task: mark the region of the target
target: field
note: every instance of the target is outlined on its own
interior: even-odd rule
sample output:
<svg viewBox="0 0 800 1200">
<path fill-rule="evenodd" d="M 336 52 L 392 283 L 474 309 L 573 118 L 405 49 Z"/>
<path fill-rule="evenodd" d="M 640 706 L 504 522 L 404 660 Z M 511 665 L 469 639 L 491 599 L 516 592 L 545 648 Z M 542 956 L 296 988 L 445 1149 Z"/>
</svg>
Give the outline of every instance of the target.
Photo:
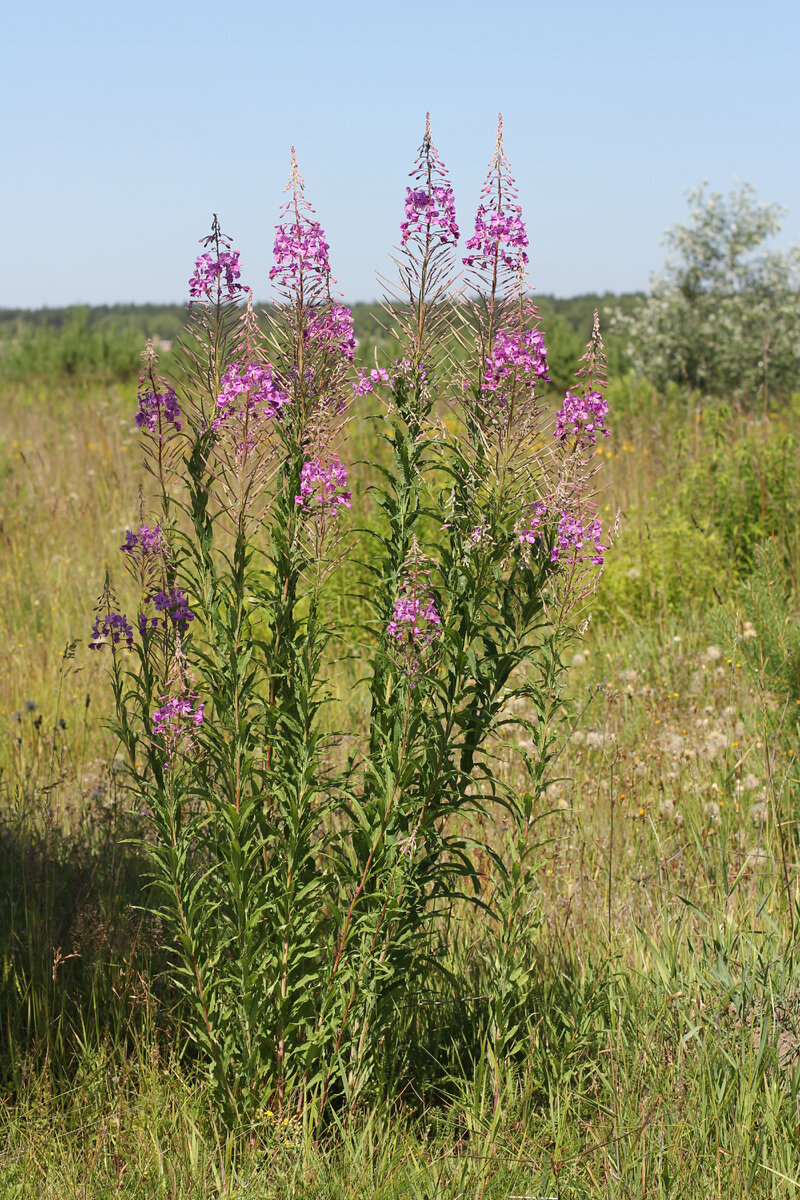
<svg viewBox="0 0 800 1200">
<path fill-rule="evenodd" d="M 558 747 L 535 818 L 535 866 L 503 941 L 487 913 L 465 904 L 447 932 L 448 987 L 411 1022 L 416 1085 L 387 1101 L 378 1087 L 335 1109 L 322 1133 L 299 1112 L 263 1110 L 243 1130 L 224 1127 L 208 1100 L 207 1083 L 187 1042 L 145 870 L 147 823 L 115 769 L 119 748 L 106 726 L 112 706 L 105 660 L 86 651 L 93 607 L 107 569 L 125 599 L 118 546 L 137 519 L 137 489 L 148 484 L 139 462 L 133 385 L 61 376 L 5 382 L 0 410 L 0 1062 L 0 1193 L 5 1197 L 404 1197 L 795 1197 L 800 1187 L 800 987 L 797 963 L 800 682 L 797 587 L 800 576 L 800 397 L 752 410 L 673 386 L 660 392 L 628 375 L 612 381 L 607 394 L 613 436 L 600 447 L 603 517 L 622 517 L 584 632 L 568 659 Z M 327 674 L 353 728 L 363 724 L 358 662 L 331 663 Z M 524 786 L 518 755 L 526 730 L 511 726 L 498 753 L 504 780 Z M 350 462 L 371 458 L 370 427 L 358 425 L 349 437 Z M 353 495 L 362 498 L 373 477 L 356 467 Z"/>
</svg>

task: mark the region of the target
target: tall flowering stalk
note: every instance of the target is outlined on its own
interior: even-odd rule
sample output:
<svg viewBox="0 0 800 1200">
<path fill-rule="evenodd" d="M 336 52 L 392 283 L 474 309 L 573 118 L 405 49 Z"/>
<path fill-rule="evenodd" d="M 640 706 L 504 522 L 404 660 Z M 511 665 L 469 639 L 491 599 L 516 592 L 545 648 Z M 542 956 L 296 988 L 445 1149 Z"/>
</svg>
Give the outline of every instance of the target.
<svg viewBox="0 0 800 1200">
<path fill-rule="evenodd" d="M 136 419 L 153 485 L 119 551 L 139 593 L 136 611 L 121 612 L 109 581 L 99 600 L 89 645 L 109 657 L 118 732 L 127 752 L 131 784 L 153 821 L 150 849 L 187 1029 L 208 1069 L 217 1105 L 229 1123 L 245 1128 L 265 1107 L 304 1106 L 319 1123 L 334 1104 L 353 1103 L 383 1061 L 402 1074 L 419 1007 L 400 1004 L 410 989 L 435 998 L 442 943 L 455 901 L 476 901 L 499 920 L 498 995 L 493 1004 L 496 1049 L 513 1023 L 513 941 L 531 872 L 531 830 L 552 758 L 563 647 L 572 629 L 570 617 L 600 571 L 607 542 L 592 501 L 595 441 L 606 434 L 605 373 L 599 329 L 551 431 L 546 429 L 540 390 L 547 377 L 546 343 L 525 286 L 528 238 L 500 132 L 465 258 L 471 294 L 458 295 L 456 201 L 428 121 L 400 212 L 399 276 L 386 308 L 401 350 L 395 362 L 355 374 L 352 314 L 333 291 L 329 246 L 292 152 L 288 194 L 276 225 L 270 278 L 278 303 L 258 314 L 236 251 L 215 217 L 189 281 L 190 309 L 180 374 L 172 382 L 160 376 L 152 346 L 145 354 Z M 332 623 L 329 581 L 355 578 L 348 529 L 361 502 L 351 482 L 345 434 L 354 409 L 372 391 L 384 405 L 375 427 L 384 449 L 371 498 L 376 511 L 361 541 L 364 627 L 358 635 L 367 722 L 336 769 L 320 710 L 333 698 L 324 681 L 334 668 L 332 641 L 350 634 Z M 521 796 L 496 768 L 514 724 L 527 730 L 529 787 Z M 504 853 L 480 834 L 501 809 L 508 816 L 509 841 Z"/>
</svg>

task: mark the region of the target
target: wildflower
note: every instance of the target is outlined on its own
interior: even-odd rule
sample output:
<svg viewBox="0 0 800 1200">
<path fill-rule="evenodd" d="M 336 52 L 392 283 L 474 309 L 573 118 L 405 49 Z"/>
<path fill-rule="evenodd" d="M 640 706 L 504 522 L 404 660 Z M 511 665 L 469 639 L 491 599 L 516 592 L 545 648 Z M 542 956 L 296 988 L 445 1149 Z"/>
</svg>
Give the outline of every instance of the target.
<svg viewBox="0 0 800 1200">
<path fill-rule="evenodd" d="M 217 431 L 232 417 L 243 419 L 246 414 L 252 420 L 275 417 L 282 407 L 289 402 L 289 398 L 275 377 L 274 369 L 268 361 L 262 364 L 247 363 L 240 368 L 239 361 L 234 361 L 228 367 L 220 380 L 221 388 L 216 403 L 219 414 L 211 423 L 211 428 Z"/>
<path fill-rule="evenodd" d="M 373 368 L 369 371 L 363 370 L 359 371 L 357 380 L 353 383 L 353 390 L 356 395 L 363 396 L 372 393 L 375 387 L 384 384 L 392 386 L 395 382 L 394 377 L 390 375 L 388 370 L 384 368 Z"/>
<path fill-rule="evenodd" d="M 137 531 L 126 530 L 125 541 L 120 547 L 121 551 L 132 558 L 143 559 L 161 554 L 164 548 L 164 540 L 161 528 L 158 524 L 151 529 L 146 526 L 139 527 Z"/>
<path fill-rule="evenodd" d="M 547 372 L 547 352 L 542 331 L 533 329 L 510 334 L 502 329 L 497 332 L 491 352 L 487 357 L 481 389 L 484 395 L 493 395 L 501 401 L 505 400 L 514 383 L 525 383 L 532 388 L 539 381 L 546 382 L 550 378 Z"/>
<path fill-rule="evenodd" d="M 290 179 L 286 190 L 292 193 L 288 201 L 282 206 L 276 232 L 273 250 L 274 263 L 269 273 L 269 279 L 280 287 L 293 288 L 306 278 L 313 288 L 321 284 L 326 288 L 330 280 L 329 246 L 320 222 L 315 219 L 313 207 L 303 197 L 304 182 L 298 168 L 294 147 L 292 147 Z"/>
<path fill-rule="evenodd" d="M 194 273 L 189 282 L 190 307 L 194 300 L 205 298 L 215 300 L 222 295 L 223 280 L 227 299 L 234 299 L 237 294 L 246 290 L 245 286 L 237 282 L 241 274 L 239 262 L 240 251 L 219 251 L 216 257 L 207 252 L 197 258 Z M 211 239 L 206 238 L 203 244 L 208 244 Z M 226 244 L 230 244 L 227 239 L 221 239 Z"/>
<path fill-rule="evenodd" d="M 145 613 L 140 613 L 137 620 L 140 634 L 143 639 L 149 631 L 158 627 L 160 620 L 156 617 L 148 617 Z"/>
<path fill-rule="evenodd" d="M 157 611 L 165 614 L 165 620 L 168 616 L 176 627 L 185 629 L 188 623 L 194 619 L 194 615 L 188 607 L 188 599 L 182 590 L 174 587 L 170 592 L 160 591 L 152 594 L 149 598 L 153 603 Z"/>
<path fill-rule="evenodd" d="M 427 580 L 428 571 L 420 567 L 424 560 L 414 537 L 405 576 L 395 603 L 392 618 L 386 628 L 387 636 L 403 650 L 405 672 L 412 681 L 412 686 L 421 669 L 422 662 L 441 630 L 441 619 L 436 608 L 430 585 Z"/>
<path fill-rule="evenodd" d="M 163 738 L 166 750 L 165 767 L 169 768 L 181 743 L 185 745 L 187 734 L 192 725 L 197 726 L 204 722 L 204 702 L 192 707 L 198 697 L 192 693 L 185 693 L 168 699 L 153 715 L 153 734 Z"/>
<path fill-rule="evenodd" d="M 490 213 L 484 204 L 480 204 L 476 215 L 475 232 L 465 245 L 467 249 L 476 252 L 464 257 L 463 261 L 466 266 L 491 269 L 496 259 L 510 269 L 518 269 L 519 265 L 528 263 L 528 256 L 524 249 L 529 245 L 526 228 L 520 215 L 522 207 L 516 206 L 516 212 L 506 213 L 502 211 Z M 504 243 L 517 253 L 502 248 Z"/>
<path fill-rule="evenodd" d="M 181 412 L 175 391 L 171 386 L 165 384 L 160 392 L 152 384 L 148 389 L 145 384 L 138 394 L 138 407 L 135 417 L 136 426 L 162 436 L 163 432 L 163 422 L 173 425 L 176 431 L 181 430 Z"/>
<path fill-rule="evenodd" d="M 594 552 L 590 557 L 591 563 L 598 566 L 604 566 L 603 552 L 608 547 L 601 542 L 602 532 L 602 523 L 597 517 L 590 517 L 585 523 L 580 515 L 562 510 L 559 517 L 554 544 L 551 551 L 551 561 L 571 565 L 580 563 L 585 561 L 584 545 L 590 543 Z"/>
<path fill-rule="evenodd" d="M 451 187 L 446 184 L 442 186 L 433 186 L 429 191 L 426 187 L 406 188 L 405 212 L 406 220 L 400 224 L 402 245 L 406 245 L 413 233 L 425 236 L 438 236 L 441 245 L 451 244 L 455 245 L 459 237 L 459 230 L 456 220 L 454 194 Z"/>
<path fill-rule="evenodd" d="M 471 530 L 468 536 L 468 539 L 472 547 L 476 547 L 482 543 L 486 538 L 489 532 L 489 526 L 483 517 L 480 523 Z"/>
<path fill-rule="evenodd" d="M 111 611 L 96 615 L 88 645 L 90 650 L 98 650 L 110 640 L 112 645 L 116 646 L 124 642 L 129 650 L 133 645 L 133 629 L 124 614 Z"/>
<path fill-rule="evenodd" d="M 353 317 L 351 310 L 343 305 L 331 305 L 320 310 L 312 311 L 303 336 L 313 341 L 319 346 L 332 349 L 340 354 L 351 363 L 354 357 L 355 343 Z"/>
<path fill-rule="evenodd" d="M 576 445 L 582 449 L 595 444 L 598 435 L 609 437 L 609 431 L 603 423 L 608 411 L 608 404 L 600 391 L 590 391 L 584 396 L 567 391 L 564 402 L 557 415 L 554 437 L 559 440 L 564 440 L 569 436 L 574 437 Z"/>
<path fill-rule="evenodd" d="M 27 713 L 31 713 L 37 711 L 38 707 L 37 703 L 32 700 L 26 700 L 24 703 L 24 708 Z"/>
<path fill-rule="evenodd" d="M 316 458 L 307 460 L 301 469 L 300 492 L 295 497 L 295 501 L 306 512 L 313 510 L 317 512 L 328 511 L 335 517 L 342 507 L 351 508 L 352 493 L 346 490 L 347 478 L 347 469 L 337 456 L 333 455 L 326 461 Z"/>
<path fill-rule="evenodd" d="M 319 221 L 297 217 L 296 221 L 277 225 L 273 251 L 274 264 L 269 273 L 269 279 L 285 286 L 291 286 L 304 272 L 325 276 L 330 275 L 329 246 Z"/>
<path fill-rule="evenodd" d="M 531 514 L 527 527 L 518 531 L 519 542 L 533 545 L 539 540 L 543 540 L 544 534 L 544 523 L 549 510 L 547 502 L 537 501 L 531 505 Z"/>
<path fill-rule="evenodd" d="M 429 645 L 441 625 L 441 620 L 436 610 L 434 600 L 428 595 L 415 595 L 407 592 L 396 599 L 392 620 L 387 627 L 388 635 L 401 643 L 411 642 L 415 645 Z"/>
<path fill-rule="evenodd" d="M 406 188 L 405 209 L 405 219 L 401 224 L 401 244 L 405 247 L 410 240 L 416 239 L 424 243 L 436 239 L 438 246 L 455 245 L 459 238 L 459 228 L 456 221 L 454 194 L 451 186 L 448 172 L 432 142 L 430 119 L 430 114 L 426 114 L 426 131 L 411 173 L 412 186 Z"/>
<path fill-rule="evenodd" d="M 475 221 L 475 231 L 466 244 L 466 249 L 472 252 L 462 259 L 466 266 L 482 271 L 492 272 L 503 266 L 517 275 L 528 262 L 527 248 L 529 244 L 526 228 L 521 216 L 522 208 L 517 202 L 518 194 L 503 147 L 502 120 L 500 117 L 496 147 L 482 191 Z"/>
</svg>

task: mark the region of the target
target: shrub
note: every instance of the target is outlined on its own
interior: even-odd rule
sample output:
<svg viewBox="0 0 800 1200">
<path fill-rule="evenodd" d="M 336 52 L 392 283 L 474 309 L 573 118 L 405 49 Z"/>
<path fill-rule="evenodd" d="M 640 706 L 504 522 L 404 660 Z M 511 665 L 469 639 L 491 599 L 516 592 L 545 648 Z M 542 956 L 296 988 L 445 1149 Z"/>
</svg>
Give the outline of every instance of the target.
<svg viewBox="0 0 800 1200">
<path fill-rule="evenodd" d="M 769 237 L 780 231 L 780 206 L 757 203 L 754 186 L 745 183 L 725 197 L 719 192 L 708 195 L 704 184 L 689 193 L 690 222 L 667 230 L 666 243 L 677 257 L 667 261 L 664 274 L 652 280 L 652 294 L 632 315 L 616 317 L 615 330 L 628 335 L 630 356 L 635 369 L 661 387 L 674 380 L 709 393 L 752 400 L 760 396 L 765 406 L 770 394 L 788 394 L 797 389 L 800 378 L 800 326 L 798 322 L 800 246 L 781 252 L 764 248 Z"/>
</svg>

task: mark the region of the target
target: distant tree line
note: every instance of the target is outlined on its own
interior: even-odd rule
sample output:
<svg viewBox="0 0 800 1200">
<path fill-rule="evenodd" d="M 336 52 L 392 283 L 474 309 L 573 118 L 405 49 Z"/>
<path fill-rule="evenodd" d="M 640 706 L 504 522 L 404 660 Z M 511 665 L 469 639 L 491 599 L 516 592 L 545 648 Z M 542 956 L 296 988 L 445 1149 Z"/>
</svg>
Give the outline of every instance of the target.
<svg viewBox="0 0 800 1200">
<path fill-rule="evenodd" d="M 19 381 L 45 377 L 93 377 L 122 382 L 135 378 L 144 344 L 151 337 L 164 358 L 172 354 L 186 325 L 186 305 L 120 304 L 37 309 L 0 309 L 0 378 Z M 607 329 L 615 312 L 632 313 L 644 298 L 639 294 L 587 294 L 566 299 L 538 295 L 534 296 L 546 335 L 552 384 L 562 390 L 569 386 L 591 331 L 594 309 L 598 308 Z M 392 356 L 391 338 L 385 333 L 389 318 L 379 302 L 353 304 L 354 325 L 361 362 L 371 361 L 375 355 Z M 625 370 L 622 338 L 616 343 L 613 336 L 606 340 L 611 370 L 616 374 Z"/>
</svg>

